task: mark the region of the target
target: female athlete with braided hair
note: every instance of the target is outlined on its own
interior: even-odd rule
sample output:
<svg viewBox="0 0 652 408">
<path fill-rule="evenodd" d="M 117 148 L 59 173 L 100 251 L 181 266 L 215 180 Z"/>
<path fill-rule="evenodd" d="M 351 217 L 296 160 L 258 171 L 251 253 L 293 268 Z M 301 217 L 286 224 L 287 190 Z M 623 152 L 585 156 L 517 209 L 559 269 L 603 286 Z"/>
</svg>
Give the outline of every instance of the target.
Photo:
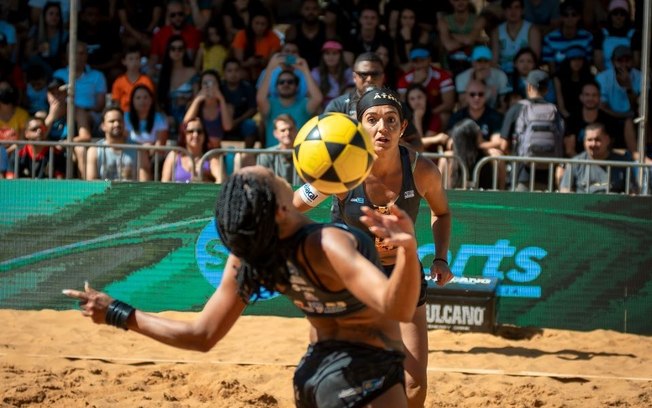
<svg viewBox="0 0 652 408">
<path fill-rule="evenodd" d="M 357 119 L 372 139 L 377 158 L 373 163 L 370 174 L 363 183 L 350 191 L 336 196 L 333 207 L 333 221 L 342 221 L 351 226 L 360 227 L 359 218 L 364 208 L 372 208 L 375 212 L 384 213 L 397 206 L 408 214 L 412 222 L 416 223 L 421 200 L 425 199 L 431 211 L 431 228 L 435 247 L 434 260 L 430 268 L 431 276 L 436 279 L 438 285 L 444 285 L 453 278 L 447 263 L 451 226 L 451 216 L 441 174 L 432 161 L 401 145 L 400 141 L 408 123 L 403 114 L 403 108 L 398 96 L 394 91 L 388 89 L 370 88 L 360 98 L 356 107 Z M 424 277 L 416 311 L 411 321 L 401 323 L 402 338 L 406 349 L 405 369 L 406 373 L 406 388 L 410 408 L 423 407 L 426 397 L 428 346 L 428 337 L 425 306 L 426 298 L 426 282 Z M 329 197 L 306 183 L 295 192 L 294 205 L 302 211 L 307 211 Z M 375 241 L 385 272 L 390 274 L 396 262 L 397 247 L 376 237 Z"/>
<path fill-rule="evenodd" d="M 293 192 L 288 183 L 260 165 L 244 168 L 233 174 L 223 186 L 217 201 L 216 226 L 223 243 L 231 252 L 227 261 L 222 282 L 197 318 L 191 322 L 173 320 L 145 313 L 93 289 L 87 283 L 84 291 L 64 290 L 65 295 L 79 299 L 83 314 L 97 323 L 105 323 L 132 330 L 169 345 L 203 351 L 209 350 L 229 331 L 252 297 L 256 297 L 262 289 L 277 290 L 290 298 L 306 315 L 311 325 L 313 340 L 295 372 L 294 381 L 297 407 L 407 407 L 407 400 L 404 387 L 403 348 L 398 321 L 409 321 L 414 314 L 420 287 L 421 274 L 412 222 L 406 213 L 395 207 L 385 216 L 364 208 L 361 222 L 387 243 L 398 247 L 395 266 L 389 278 L 384 274 L 372 239 L 363 231 L 342 225 L 314 223 L 293 206 Z"/>
</svg>

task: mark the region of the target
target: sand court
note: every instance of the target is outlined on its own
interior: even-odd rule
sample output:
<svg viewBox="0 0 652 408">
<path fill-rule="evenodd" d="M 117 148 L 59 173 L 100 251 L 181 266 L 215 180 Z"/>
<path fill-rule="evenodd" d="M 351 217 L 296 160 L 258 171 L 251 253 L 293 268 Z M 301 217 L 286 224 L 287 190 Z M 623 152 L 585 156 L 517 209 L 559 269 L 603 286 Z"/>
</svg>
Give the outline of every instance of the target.
<svg viewBox="0 0 652 408">
<path fill-rule="evenodd" d="M 76 311 L 26 311 L 0 310 L 3 328 L 0 332 L 0 407 L 229 407 L 293 407 L 292 378 L 294 368 L 304 352 L 308 341 L 308 323 L 302 318 L 243 316 L 221 343 L 207 353 L 178 350 L 133 333 L 102 325 L 96 325 Z M 580 332 L 562 330 L 501 328 L 496 335 L 481 333 L 459 333 L 437 330 L 429 332 L 429 362 L 427 407 L 597 407 L 601 406 L 652 407 L 652 338 L 603 330 Z M 168 317 L 192 319 L 193 313 L 165 312 Z"/>
</svg>

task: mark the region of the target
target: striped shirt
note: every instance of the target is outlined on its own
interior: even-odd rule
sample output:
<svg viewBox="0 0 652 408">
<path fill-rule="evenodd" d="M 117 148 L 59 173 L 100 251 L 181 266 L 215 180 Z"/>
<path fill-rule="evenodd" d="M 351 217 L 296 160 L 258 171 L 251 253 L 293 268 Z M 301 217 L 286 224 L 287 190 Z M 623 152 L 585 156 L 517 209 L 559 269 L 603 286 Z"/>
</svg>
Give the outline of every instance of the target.
<svg viewBox="0 0 652 408">
<path fill-rule="evenodd" d="M 560 63 L 565 59 L 565 51 L 572 47 L 579 47 L 585 50 L 589 59 L 593 52 L 593 36 L 589 31 L 582 29 L 578 29 L 576 33 L 572 38 L 568 38 L 563 35 L 560 29 L 557 29 L 544 36 L 542 54 L 542 61 Z"/>
</svg>

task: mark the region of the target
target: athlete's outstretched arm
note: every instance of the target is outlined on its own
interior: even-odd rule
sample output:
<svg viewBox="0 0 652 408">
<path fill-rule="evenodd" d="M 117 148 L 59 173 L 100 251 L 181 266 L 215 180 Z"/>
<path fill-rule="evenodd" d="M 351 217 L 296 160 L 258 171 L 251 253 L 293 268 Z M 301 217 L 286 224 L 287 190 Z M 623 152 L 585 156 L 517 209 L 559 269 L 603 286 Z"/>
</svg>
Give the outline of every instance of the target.
<svg viewBox="0 0 652 408">
<path fill-rule="evenodd" d="M 302 212 L 305 212 L 317 206 L 329 197 L 330 195 L 322 193 L 315 188 L 309 183 L 305 183 L 297 189 L 294 193 L 292 202 L 295 208 Z"/>
<path fill-rule="evenodd" d="M 237 293 L 236 269 L 239 265 L 238 259 L 230 254 L 226 264 L 222 282 L 195 320 L 191 321 L 181 321 L 166 318 L 136 310 L 131 313 L 126 322 L 126 328 L 142 334 L 158 341 L 175 347 L 200 351 L 208 351 L 229 331 L 244 309 L 246 305 Z M 95 323 L 102 324 L 107 322 L 107 311 L 115 299 L 102 292 L 96 291 L 87 282 L 83 291 L 68 289 L 62 290 L 65 295 L 79 300 L 83 315 L 91 318 Z"/>
</svg>

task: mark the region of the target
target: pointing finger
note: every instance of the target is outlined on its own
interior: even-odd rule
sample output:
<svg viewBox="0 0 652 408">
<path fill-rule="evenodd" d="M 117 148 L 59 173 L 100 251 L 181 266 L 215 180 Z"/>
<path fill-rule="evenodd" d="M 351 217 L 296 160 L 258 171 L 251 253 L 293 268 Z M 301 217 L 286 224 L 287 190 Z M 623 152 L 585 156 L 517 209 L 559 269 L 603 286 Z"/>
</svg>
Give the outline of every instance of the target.
<svg viewBox="0 0 652 408">
<path fill-rule="evenodd" d="M 86 300 L 86 293 L 75 290 L 69 289 L 65 289 L 61 291 L 63 292 L 62 293 L 67 296 L 73 298 Z"/>
</svg>

